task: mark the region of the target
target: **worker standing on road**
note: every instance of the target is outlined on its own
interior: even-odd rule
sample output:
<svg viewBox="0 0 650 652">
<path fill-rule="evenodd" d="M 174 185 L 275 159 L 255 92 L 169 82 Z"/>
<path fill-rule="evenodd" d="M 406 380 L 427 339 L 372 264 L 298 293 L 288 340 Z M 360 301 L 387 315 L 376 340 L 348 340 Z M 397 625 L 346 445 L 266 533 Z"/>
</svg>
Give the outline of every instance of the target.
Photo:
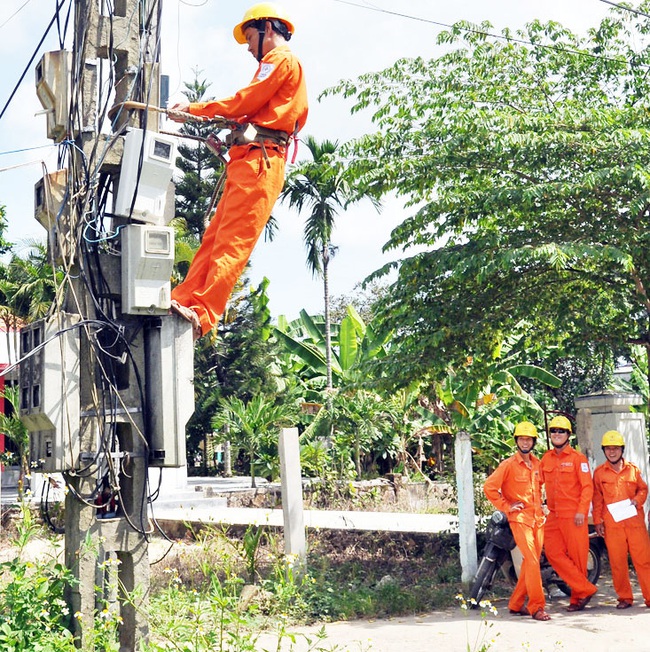
<svg viewBox="0 0 650 652">
<path fill-rule="evenodd" d="M 260 63 L 251 83 L 227 99 L 202 103 L 179 103 L 170 107 L 170 117 L 179 122 L 186 120 L 178 112 L 211 118 L 218 116 L 239 122 L 243 127 L 231 134 L 225 186 L 214 216 L 206 231 L 184 281 L 172 290 L 172 310 L 193 324 L 195 339 L 213 329 L 223 312 L 232 290 L 249 259 L 255 245 L 270 216 L 284 183 L 285 164 L 288 142 L 304 126 L 308 111 L 307 92 L 301 64 L 286 44 L 294 32 L 294 26 L 284 10 L 274 3 L 263 2 L 251 7 L 234 29 L 235 40 L 241 44 L 248 44 L 248 50 Z"/>
<path fill-rule="evenodd" d="M 503 461 L 487 479 L 484 485 L 485 494 L 494 507 L 506 514 L 516 543 L 523 556 L 523 560 L 517 583 L 509 601 L 509 609 L 512 614 L 525 614 L 524 607 L 526 596 L 528 596 L 527 612 L 536 620 L 547 621 L 551 619 L 545 610 L 545 599 L 540 570 L 540 559 L 543 543 L 543 533 L 544 515 L 542 509 L 540 462 L 532 453 L 537 439 L 537 431 L 532 423 L 525 421 L 517 424 L 514 431 L 514 437 L 517 448 L 517 453 Z"/>
<path fill-rule="evenodd" d="M 617 609 L 627 609 L 633 605 L 633 597 L 629 576 L 628 559 L 628 551 L 631 556 L 646 606 L 650 607 L 650 538 L 646 529 L 643 507 L 648 495 L 648 487 L 638 467 L 623 458 L 625 444 L 623 436 L 617 430 L 611 430 L 604 433 L 601 446 L 606 458 L 605 462 L 596 468 L 594 475 L 593 517 L 597 533 L 605 538 L 612 575 L 613 583 L 618 599 Z"/>
<path fill-rule="evenodd" d="M 571 423 L 566 416 L 556 416 L 549 422 L 549 433 L 552 446 L 541 458 L 541 476 L 545 487 L 548 511 L 544 528 L 544 549 L 548 560 L 558 574 L 571 588 L 570 602 L 567 610 L 571 612 L 583 610 L 598 588 L 587 579 L 587 563 L 589 548 L 588 516 L 593 494 L 593 483 L 587 458 L 569 445 L 569 438 L 572 433 Z"/>
</svg>

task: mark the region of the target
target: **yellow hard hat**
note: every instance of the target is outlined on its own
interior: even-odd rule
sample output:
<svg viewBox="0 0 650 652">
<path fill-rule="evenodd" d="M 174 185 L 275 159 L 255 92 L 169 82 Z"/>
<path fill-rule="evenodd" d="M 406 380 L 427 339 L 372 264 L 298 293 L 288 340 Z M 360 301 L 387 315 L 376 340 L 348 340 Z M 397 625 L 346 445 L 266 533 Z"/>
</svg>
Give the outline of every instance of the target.
<svg viewBox="0 0 650 652">
<path fill-rule="evenodd" d="M 567 417 L 563 416 L 554 416 L 551 420 L 548 426 L 549 430 L 552 428 L 559 428 L 563 429 L 568 430 L 569 433 L 572 433 L 572 426 L 570 421 Z"/>
<path fill-rule="evenodd" d="M 614 430 L 610 430 L 605 432 L 602 438 L 601 447 L 610 446 L 619 446 L 624 447 L 625 443 L 624 439 L 620 432 Z"/>
<path fill-rule="evenodd" d="M 294 33 L 295 29 L 285 10 L 275 3 L 267 2 L 263 2 L 254 5 L 247 10 L 244 15 L 241 22 L 234 27 L 233 34 L 236 41 L 241 44 L 246 44 L 246 38 L 244 32 L 244 26 L 251 21 L 266 19 L 276 19 L 285 24 L 290 34 Z"/>
<path fill-rule="evenodd" d="M 533 423 L 526 421 L 518 423 L 515 427 L 513 437 L 516 438 L 521 436 L 524 437 L 528 437 L 537 438 L 537 432 L 536 428 Z"/>
</svg>

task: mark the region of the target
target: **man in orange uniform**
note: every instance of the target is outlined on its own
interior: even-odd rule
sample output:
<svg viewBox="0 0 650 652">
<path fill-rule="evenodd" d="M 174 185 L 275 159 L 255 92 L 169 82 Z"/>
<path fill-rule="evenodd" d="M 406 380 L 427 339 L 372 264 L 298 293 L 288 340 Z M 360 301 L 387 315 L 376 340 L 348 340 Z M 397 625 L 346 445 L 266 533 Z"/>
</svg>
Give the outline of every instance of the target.
<svg viewBox="0 0 650 652">
<path fill-rule="evenodd" d="M 237 43 L 248 44 L 248 49 L 260 64 L 251 83 L 230 98 L 202 103 L 181 103 L 170 107 L 170 118 L 182 122 L 185 118 L 173 112 L 188 113 L 209 118 L 219 116 L 239 122 L 244 128 L 233 132 L 224 190 L 214 216 L 205 233 L 184 281 L 172 290 L 172 310 L 192 323 L 196 338 L 210 331 L 224 312 L 230 293 L 244 268 L 282 190 L 288 141 L 304 126 L 308 112 L 307 93 L 302 67 L 287 45 L 295 28 L 283 9 L 274 3 L 259 3 L 250 8 L 233 31 Z"/>
<path fill-rule="evenodd" d="M 593 494 L 593 483 L 587 458 L 570 446 L 569 441 L 572 429 L 569 419 L 564 416 L 556 416 L 550 422 L 549 431 L 552 448 L 541 457 L 542 481 L 545 485 L 548 511 L 544 528 L 544 549 L 548 560 L 559 575 L 571 588 L 570 603 L 567 610 L 571 612 L 583 610 L 597 590 L 596 586 L 589 582 L 586 576 L 589 545 L 588 516 Z"/>
<path fill-rule="evenodd" d="M 629 577 L 628 552 L 631 556 L 646 606 L 650 607 L 650 539 L 646 528 L 643 507 L 648 494 L 648 487 L 638 467 L 623 458 L 625 443 L 622 435 L 617 430 L 610 430 L 603 435 L 601 446 L 606 458 L 605 462 L 596 468 L 594 475 L 593 517 L 597 533 L 605 538 L 612 575 L 614 588 L 618 597 L 617 609 L 627 609 L 633 605 L 633 595 Z M 618 514 L 611 505 L 624 500 L 631 509 L 631 515 Z"/>
<path fill-rule="evenodd" d="M 518 452 L 503 461 L 487 479 L 484 485 L 485 494 L 494 507 L 506 514 L 516 543 L 523 557 L 523 561 L 517 583 L 509 601 L 509 611 L 514 614 L 524 614 L 524 604 L 527 595 L 528 601 L 527 611 L 535 620 L 548 621 L 550 617 L 545 610 L 545 599 L 540 570 L 540 559 L 543 543 L 543 533 L 544 515 L 542 509 L 540 462 L 532 453 L 537 437 L 537 431 L 532 423 L 524 421 L 515 426 L 514 437 Z"/>
</svg>

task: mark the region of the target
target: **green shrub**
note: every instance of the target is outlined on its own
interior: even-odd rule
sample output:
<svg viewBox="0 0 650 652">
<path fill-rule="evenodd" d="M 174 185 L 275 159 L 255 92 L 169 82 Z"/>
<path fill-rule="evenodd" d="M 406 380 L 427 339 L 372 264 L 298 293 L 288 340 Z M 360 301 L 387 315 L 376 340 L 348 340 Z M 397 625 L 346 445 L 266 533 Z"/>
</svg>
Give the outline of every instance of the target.
<svg viewBox="0 0 650 652">
<path fill-rule="evenodd" d="M 71 652 L 75 649 L 73 636 L 69 628 L 71 615 L 63 597 L 66 586 L 73 582 L 72 573 L 59 563 L 40 563 L 24 562 L 17 558 L 11 561 L 0 564 L 1 575 L 0 594 L 0 648 L 5 652 L 31 651 L 36 652 Z"/>
</svg>

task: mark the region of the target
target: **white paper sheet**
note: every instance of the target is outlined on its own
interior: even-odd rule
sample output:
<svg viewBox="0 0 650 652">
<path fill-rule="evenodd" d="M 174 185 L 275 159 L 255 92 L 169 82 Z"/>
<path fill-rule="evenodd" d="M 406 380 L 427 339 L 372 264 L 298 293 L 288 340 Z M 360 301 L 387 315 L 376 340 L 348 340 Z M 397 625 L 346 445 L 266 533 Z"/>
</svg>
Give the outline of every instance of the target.
<svg viewBox="0 0 650 652">
<path fill-rule="evenodd" d="M 637 508 L 632 504 L 630 499 L 625 499 L 614 503 L 608 504 L 607 507 L 611 515 L 615 522 L 619 522 L 633 517 L 637 515 Z"/>
</svg>

